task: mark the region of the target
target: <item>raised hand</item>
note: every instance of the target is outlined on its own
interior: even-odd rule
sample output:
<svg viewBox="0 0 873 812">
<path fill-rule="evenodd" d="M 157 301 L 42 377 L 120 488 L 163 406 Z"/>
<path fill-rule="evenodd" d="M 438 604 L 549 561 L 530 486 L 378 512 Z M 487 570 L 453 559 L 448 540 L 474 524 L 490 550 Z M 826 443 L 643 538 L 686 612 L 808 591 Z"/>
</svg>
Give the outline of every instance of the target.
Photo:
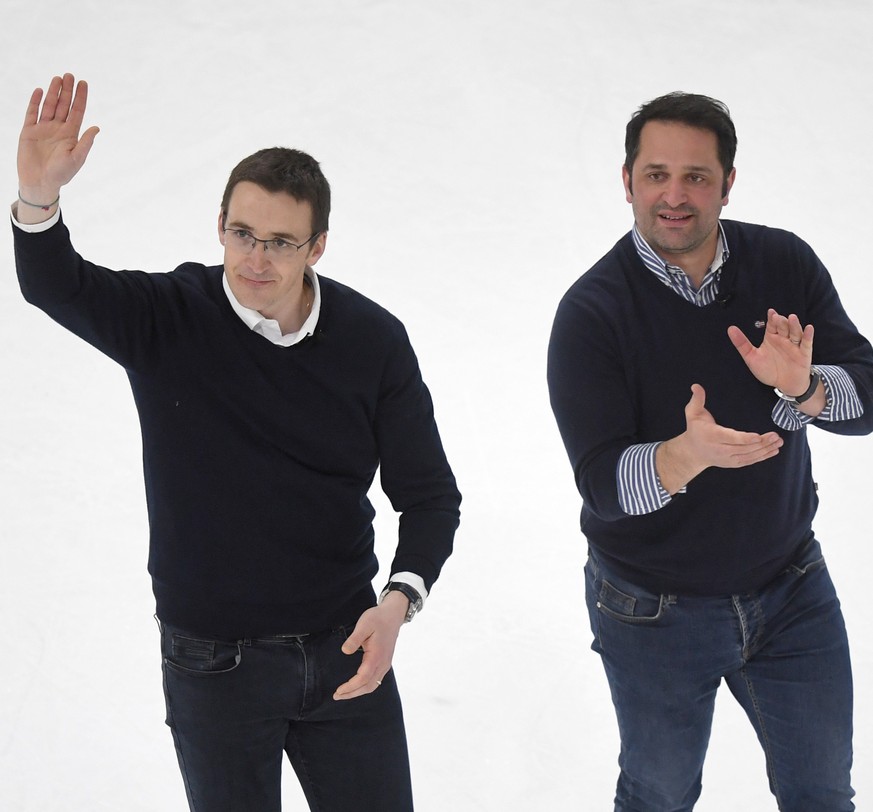
<svg viewBox="0 0 873 812">
<path fill-rule="evenodd" d="M 796 315 L 782 316 L 771 308 L 768 312 L 768 318 L 763 341 L 759 347 L 755 347 L 737 326 L 728 327 L 728 336 L 753 375 L 764 384 L 775 387 L 790 395 L 799 395 L 805 392 L 809 385 L 814 333 L 812 324 L 803 327 Z"/>
<path fill-rule="evenodd" d="M 43 100 L 43 90 L 39 87 L 31 95 L 19 141 L 18 158 L 19 194 L 24 200 L 42 205 L 50 204 L 58 197 L 60 188 L 71 180 L 83 165 L 100 128 L 91 126 L 80 136 L 87 100 L 87 82 L 81 81 L 74 87 L 75 79 L 70 73 L 61 77 L 53 77 Z M 20 213 L 25 214 L 26 205 Z"/>
<path fill-rule="evenodd" d="M 705 390 L 698 384 L 692 384 L 692 396 L 685 408 L 686 432 L 661 444 L 656 453 L 656 466 L 662 486 L 673 495 L 704 470 L 710 467 L 729 468 L 739 468 L 752 465 L 775 456 L 785 441 L 776 431 L 763 434 L 740 431 L 718 425 L 705 406 Z"/>
</svg>

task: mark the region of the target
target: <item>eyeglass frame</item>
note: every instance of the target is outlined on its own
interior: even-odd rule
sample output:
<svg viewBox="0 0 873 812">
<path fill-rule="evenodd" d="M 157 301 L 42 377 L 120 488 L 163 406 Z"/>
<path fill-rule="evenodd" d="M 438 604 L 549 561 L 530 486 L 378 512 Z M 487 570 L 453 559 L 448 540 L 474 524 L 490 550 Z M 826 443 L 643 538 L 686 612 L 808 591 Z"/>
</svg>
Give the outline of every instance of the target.
<svg viewBox="0 0 873 812">
<path fill-rule="evenodd" d="M 249 254 L 253 252 L 257 243 L 262 243 L 264 246 L 264 252 L 267 253 L 267 246 L 271 243 L 282 242 L 296 249 L 294 257 L 298 251 L 319 236 L 321 232 L 317 231 L 312 234 L 307 240 L 298 245 L 283 237 L 276 237 L 268 239 L 262 239 L 255 237 L 247 228 L 242 228 L 226 227 L 226 213 L 222 218 L 222 232 L 226 235 L 228 231 L 235 232 L 245 232 L 253 242 L 251 246 L 246 253 Z M 274 246 L 274 250 L 281 256 L 280 250 Z"/>
</svg>

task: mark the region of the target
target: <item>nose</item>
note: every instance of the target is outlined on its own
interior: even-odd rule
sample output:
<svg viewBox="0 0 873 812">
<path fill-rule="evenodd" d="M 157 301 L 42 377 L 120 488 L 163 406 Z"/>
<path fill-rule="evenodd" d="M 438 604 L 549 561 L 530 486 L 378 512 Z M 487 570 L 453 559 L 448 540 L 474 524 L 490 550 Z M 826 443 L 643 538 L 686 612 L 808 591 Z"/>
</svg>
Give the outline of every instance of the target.
<svg viewBox="0 0 873 812">
<path fill-rule="evenodd" d="M 662 199 L 666 204 L 672 208 L 676 208 L 687 202 L 687 193 L 680 178 L 673 178 L 668 181 L 667 187 L 663 190 Z"/>
<path fill-rule="evenodd" d="M 270 258 L 264 245 L 260 243 L 256 243 L 254 247 L 248 255 L 248 263 L 252 270 L 259 273 L 263 272 L 268 266 L 270 262 Z"/>
</svg>

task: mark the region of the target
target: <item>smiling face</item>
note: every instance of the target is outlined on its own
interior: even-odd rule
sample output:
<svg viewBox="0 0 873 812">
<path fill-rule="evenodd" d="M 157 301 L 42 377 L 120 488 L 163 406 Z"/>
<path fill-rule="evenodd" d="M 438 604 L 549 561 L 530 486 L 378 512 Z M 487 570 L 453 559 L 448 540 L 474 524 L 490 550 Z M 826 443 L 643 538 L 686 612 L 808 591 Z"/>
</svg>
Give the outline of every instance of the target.
<svg viewBox="0 0 873 812">
<path fill-rule="evenodd" d="M 645 124 L 640 135 L 640 148 L 630 172 L 623 166 L 623 177 L 627 199 L 632 205 L 636 223 L 645 240 L 662 259 L 683 268 L 690 276 L 701 278 L 713 260 L 718 235 L 717 224 L 722 208 L 726 205 L 735 174 L 733 168 L 726 180 L 718 155 L 716 135 L 711 131 L 669 121 L 652 120 Z"/>
<path fill-rule="evenodd" d="M 225 250 L 224 269 L 231 291 L 243 306 L 260 312 L 265 317 L 277 320 L 284 334 L 300 328 L 303 305 L 303 280 L 305 267 L 316 263 L 324 251 L 326 238 L 324 232 L 289 257 L 280 257 L 259 243 L 248 253 L 237 246 L 234 240 L 226 238 L 223 228 L 244 230 L 262 240 L 281 238 L 295 244 L 304 243 L 312 234 L 312 211 L 309 202 L 301 202 L 283 192 L 273 193 L 245 180 L 234 187 L 226 212 L 219 215 L 219 238 Z"/>
</svg>

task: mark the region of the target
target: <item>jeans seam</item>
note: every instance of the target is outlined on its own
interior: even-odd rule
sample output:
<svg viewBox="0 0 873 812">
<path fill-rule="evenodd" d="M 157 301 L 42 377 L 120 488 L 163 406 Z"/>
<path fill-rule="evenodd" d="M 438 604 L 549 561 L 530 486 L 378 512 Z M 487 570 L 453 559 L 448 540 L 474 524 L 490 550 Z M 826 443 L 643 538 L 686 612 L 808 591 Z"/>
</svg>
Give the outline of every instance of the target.
<svg viewBox="0 0 873 812">
<path fill-rule="evenodd" d="M 170 693 L 166 686 L 167 676 L 166 671 L 167 665 L 165 660 L 163 677 L 164 681 L 164 688 L 166 699 L 168 722 L 174 742 L 175 749 L 177 754 L 177 759 L 179 763 L 187 798 L 192 812 L 197 812 L 197 804 L 194 797 L 186 759 L 181 746 L 181 740 L 176 731 L 173 720 L 173 711 Z"/>
<path fill-rule="evenodd" d="M 319 788 L 313 780 L 309 767 L 304 748 L 300 747 L 292 721 L 291 726 L 290 735 L 294 737 L 296 746 L 296 750 L 298 758 L 297 763 L 298 779 L 303 787 L 303 778 L 305 777 L 306 786 L 303 788 L 310 808 L 310 812 L 318 812 L 322 809 L 322 805 Z"/>
<path fill-rule="evenodd" d="M 731 596 L 733 606 L 739 620 L 742 638 L 742 658 L 744 662 L 748 662 L 754 655 L 753 651 L 760 640 L 764 630 L 763 611 L 759 600 L 756 598 L 750 600 L 754 607 L 754 612 L 755 618 L 758 622 L 758 627 L 752 639 L 751 634 L 751 629 L 748 622 L 748 616 L 744 608 L 738 595 Z"/>
<path fill-rule="evenodd" d="M 789 566 L 788 571 L 798 577 L 802 577 L 812 572 L 816 571 L 826 564 L 823 556 L 819 558 L 801 567 L 800 567 L 793 563 Z"/>
<path fill-rule="evenodd" d="M 767 773 L 771 784 L 771 791 L 776 799 L 779 810 L 783 808 L 781 800 L 778 782 L 773 760 L 770 741 L 766 725 L 760 709 L 756 693 L 747 672 L 745 666 L 741 671 L 743 679 L 749 693 L 758 723 L 761 731 L 762 747 L 764 751 L 766 764 Z"/>
</svg>

